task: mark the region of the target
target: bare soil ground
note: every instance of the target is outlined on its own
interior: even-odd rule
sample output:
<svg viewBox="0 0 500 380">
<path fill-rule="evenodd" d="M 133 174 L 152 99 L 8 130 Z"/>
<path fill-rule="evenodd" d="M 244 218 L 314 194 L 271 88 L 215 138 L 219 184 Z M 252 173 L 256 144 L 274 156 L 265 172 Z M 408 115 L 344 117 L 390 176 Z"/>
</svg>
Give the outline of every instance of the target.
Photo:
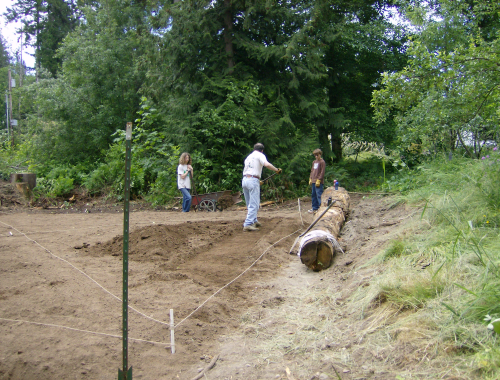
<svg viewBox="0 0 500 380">
<path fill-rule="evenodd" d="M 191 212 L 187 214 L 169 210 L 152 210 L 134 201 L 130 215 L 129 314 L 129 362 L 135 379 L 395 379 L 403 366 L 410 366 L 420 360 L 407 345 L 401 346 L 395 341 L 391 352 L 372 352 L 353 331 L 374 322 L 351 313 L 345 302 L 359 287 L 368 286 L 373 270 L 360 267 L 387 245 L 411 218 L 413 212 L 388 197 L 351 194 L 351 206 L 347 221 L 341 233 L 341 243 L 346 249 L 328 270 L 313 273 L 300 263 L 300 258 L 288 253 L 295 239 L 314 219 L 308 212 L 310 201 L 294 201 L 263 208 L 258 213 L 263 226 L 259 232 L 243 233 L 242 226 L 246 211 L 235 207 L 219 212 Z M 71 204 L 28 206 L 8 184 L 2 183 L 0 217 L 0 379 L 115 379 L 122 364 L 122 273 L 123 213 L 121 205 L 85 200 Z M 174 311 L 176 354 L 170 352 L 169 309 Z M 322 322 L 335 321 L 335 330 L 323 331 Z M 200 374 L 217 355 L 216 366 Z"/>
</svg>

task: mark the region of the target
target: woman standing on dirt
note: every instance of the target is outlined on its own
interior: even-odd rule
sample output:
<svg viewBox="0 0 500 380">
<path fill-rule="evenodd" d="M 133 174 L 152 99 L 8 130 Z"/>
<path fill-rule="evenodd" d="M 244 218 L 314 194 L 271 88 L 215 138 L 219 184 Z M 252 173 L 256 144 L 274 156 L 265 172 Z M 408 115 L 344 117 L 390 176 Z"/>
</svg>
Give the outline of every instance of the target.
<svg viewBox="0 0 500 380">
<path fill-rule="evenodd" d="M 178 187 L 181 192 L 183 196 L 182 208 L 182 212 L 189 212 L 191 207 L 192 197 L 190 193 L 191 187 L 191 179 L 193 175 L 193 169 L 191 165 L 192 163 L 191 157 L 189 153 L 185 152 L 181 154 L 177 171 L 178 175 Z"/>
<path fill-rule="evenodd" d="M 312 152 L 316 159 L 313 162 L 310 174 L 309 185 L 312 185 L 312 209 L 308 210 L 309 213 L 315 214 L 321 205 L 321 197 L 323 192 L 325 169 L 326 165 L 324 160 L 322 158 L 322 153 L 321 149 L 316 149 Z"/>
</svg>

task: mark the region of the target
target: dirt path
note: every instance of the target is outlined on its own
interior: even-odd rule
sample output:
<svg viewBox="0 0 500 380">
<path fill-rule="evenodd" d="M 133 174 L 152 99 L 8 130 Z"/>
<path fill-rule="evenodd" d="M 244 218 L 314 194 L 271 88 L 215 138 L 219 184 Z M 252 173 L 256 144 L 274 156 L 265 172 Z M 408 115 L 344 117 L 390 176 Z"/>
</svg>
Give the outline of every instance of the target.
<svg viewBox="0 0 500 380">
<path fill-rule="evenodd" d="M 312 222 L 312 216 L 305 212 L 310 204 L 302 203 L 302 216 L 298 211 L 297 202 L 261 210 L 259 219 L 264 225 L 259 232 L 243 233 L 241 227 L 246 211 L 238 210 L 210 213 L 183 213 L 164 211 L 140 211 L 131 213 L 129 304 L 135 309 L 129 313 L 129 365 L 133 367 L 133 379 L 192 379 L 218 354 L 217 364 L 205 374 L 207 379 L 287 379 L 286 367 L 296 379 L 333 378 L 332 362 L 324 354 L 334 358 L 345 352 L 360 353 L 342 327 L 354 323 L 347 311 L 342 309 L 343 300 L 359 286 L 365 286 L 370 270 L 355 270 L 383 247 L 410 214 L 403 206 L 391 207 L 391 201 L 385 198 L 366 198 L 353 194 L 348 222 L 342 232 L 343 244 L 347 247 L 346 254 L 336 258 L 334 266 L 319 274 L 306 269 L 297 257 L 287 253 L 298 234 Z M 58 210 L 27 210 L 3 206 L 0 213 L 0 379 L 115 379 L 122 360 L 121 332 L 122 250 L 123 215 L 119 212 L 76 212 L 65 214 Z M 335 366 L 343 379 L 360 378 L 366 371 L 373 378 L 390 379 L 394 376 L 364 368 L 352 360 L 339 360 Z M 169 309 L 174 309 L 176 329 L 176 355 L 170 353 Z M 318 322 L 338 317 L 339 332 L 318 331 Z"/>
</svg>

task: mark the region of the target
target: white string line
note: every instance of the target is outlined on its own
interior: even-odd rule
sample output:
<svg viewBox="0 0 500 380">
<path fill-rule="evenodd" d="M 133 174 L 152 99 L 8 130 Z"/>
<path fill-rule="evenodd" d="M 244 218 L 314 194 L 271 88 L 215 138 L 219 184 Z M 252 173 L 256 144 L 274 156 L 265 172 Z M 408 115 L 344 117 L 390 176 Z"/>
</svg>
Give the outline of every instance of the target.
<svg viewBox="0 0 500 380">
<path fill-rule="evenodd" d="M 71 330 L 74 331 L 92 334 L 105 336 L 122 339 L 122 336 L 116 335 L 85 330 L 78 329 L 65 326 L 52 324 L 41 323 L 29 321 L 22 320 L 18 320 L 3 318 L 0 317 L 0 320 L 5 321 L 14 322 L 18 322 L 32 324 L 42 326 L 53 327 Z M 163 346 L 170 347 L 171 345 L 170 343 L 166 343 L 146 340 L 142 339 L 134 338 L 127 338 L 130 340 L 147 343 L 163 345 Z"/>
<path fill-rule="evenodd" d="M 209 297 L 192 312 L 177 324 L 174 328 L 175 329 L 194 314 L 197 311 L 203 306 L 212 298 L 216 295 L 221 291 L 230 285 L 238 279 L 257 263 L 264 255 L 268 250 L 283 240 L 295 234 L 301 230 L 299 228 L 298 230 L 282 238 L 268 247 L 251 265 L 235 278 L 231 281 L 218 290 L 213 294 Z"/>
<path fill-rule="evenodd" d="M 177 324 L 174 329 L 182 323 L 189 318 L 198 310 L 203 306 L 212 298 L 225 288 L 230 285 L 238 279 L 258 262 L 268 250 L 277 244 L 281 241 L 291 236 L 300 231 L 300 228 L 294 232 L 282 238 L 267 248 L 252 264 L 239 275 L 227 284 L 218 290 L 201 304 L 191 313 Z M 84 272 L 78 268 L 68 261 L 54 254 L 49 250 L 14 227 L 0 221 L 3 224 L 13 229 L 25 237 L 39 246 L 51 255 L 62 261 L 66 263 L 78 271 L 89 279 L 110 295 L 120 301 L 122 301 L 122 299 L 113 294 Z M 132 310 L 145 317 L 151 320 L 167 326 L 170 328 L 170 324 L 162 321 L 157 320 L 145 314 L 140 311 L 129 305 L 128 307 Z"/>
<path fill-rule="evenodd" d="M 1 221 L 0 222 L 3 224 L 13 229 L 19 233 L 23 235 L 29 240 L 33 242 L 51 255 L 60 260 L 66 263 L 82 274 L 93 282 L 99 287 L 107 293 L 121 302 L 122 302 L 122 299 L 110 292 L 91 277 L 84 272 L 68 261 L 56 255 L 36 241 L 32 239 L 25 234 L 18 230 L 14 227 L 7 224 Z M 170 327 L 170 324 L 156 319 L 151 317 L 129 305 L 127 306 L 132 310 L 148 319 Z"/>
<path fill-rule="evenodd" d="M 47 231 L 29 231 L 25 233 L 28 234 L 33 235 L 40 234 L 47 234 L 63 232 L 77 232 L 78 230 L 78 229 L 74 228 L 74 229 L 59 230 Z M 86 227 L 79 227 L 79 231 L 80 230 L 83 229 L 106 229 L 109 227 L 123 227 L 123 224 L 112 224 L 108 225 L 99 227 L 92 226 Z M 140 225 L 151 225 L 151 223 L 154 225 L 160 225 L 153 221 L 154 222 L 139 222 L 133 223 L 132 227 Z M 8 235 L 6 236 L 0 236 L 1 237 L 15 237 L 19 235 Z"/>
</svg>

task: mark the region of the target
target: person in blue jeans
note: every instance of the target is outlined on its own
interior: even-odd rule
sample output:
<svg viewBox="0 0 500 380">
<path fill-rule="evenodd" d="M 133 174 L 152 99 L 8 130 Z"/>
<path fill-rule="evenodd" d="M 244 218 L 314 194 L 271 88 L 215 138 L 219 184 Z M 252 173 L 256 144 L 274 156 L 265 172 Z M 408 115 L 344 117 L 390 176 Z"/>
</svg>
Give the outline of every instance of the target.
<svg viewBox="0 0 500 380">
<path fill-rule="evenodd" d="M 243 173 L 242 186 L 245 200 L 247 207 L 247 215 L 243 225 L 243 231 L 258 231 L 261 224 L 257 219 L 257 215 L 260 204 L 260 180 L 263 167 L 265 167 L 278 173 L 281 173 L 281 169 L 276 168 L 272 164 L 268 162 L 266 157 L 263 153 L 264 149 L 264 145 L 260 143 L 254 144 L 254 150 L 245 160 Z"/>
<path fill-rule="evenodd" d="M 315 214 L 321 205 L 321 198 L 324 188 L 324 179 L 326 164 L 322 157 L 322 153 L 321 149 L 317 149 L 312 152 L 316 159 L 313 162 L 309 180 L 309 185 L 312 185 L 312 209 L 308 210 L 309 213 Z"/>
<path fill-rule="evenodd" d="M 192 163 L 190 154 L 186 152 L 181 154 L 177 171 L 178 184 L 178 188 L 181 192 L 183 196 L 182 208 L 182 212 L 189 212 L 191 207 L 192 197 L 190 193 L 191 187 L 191 179 L 193 175 L 193 169 L 191 165 Z"/>
</svg>

